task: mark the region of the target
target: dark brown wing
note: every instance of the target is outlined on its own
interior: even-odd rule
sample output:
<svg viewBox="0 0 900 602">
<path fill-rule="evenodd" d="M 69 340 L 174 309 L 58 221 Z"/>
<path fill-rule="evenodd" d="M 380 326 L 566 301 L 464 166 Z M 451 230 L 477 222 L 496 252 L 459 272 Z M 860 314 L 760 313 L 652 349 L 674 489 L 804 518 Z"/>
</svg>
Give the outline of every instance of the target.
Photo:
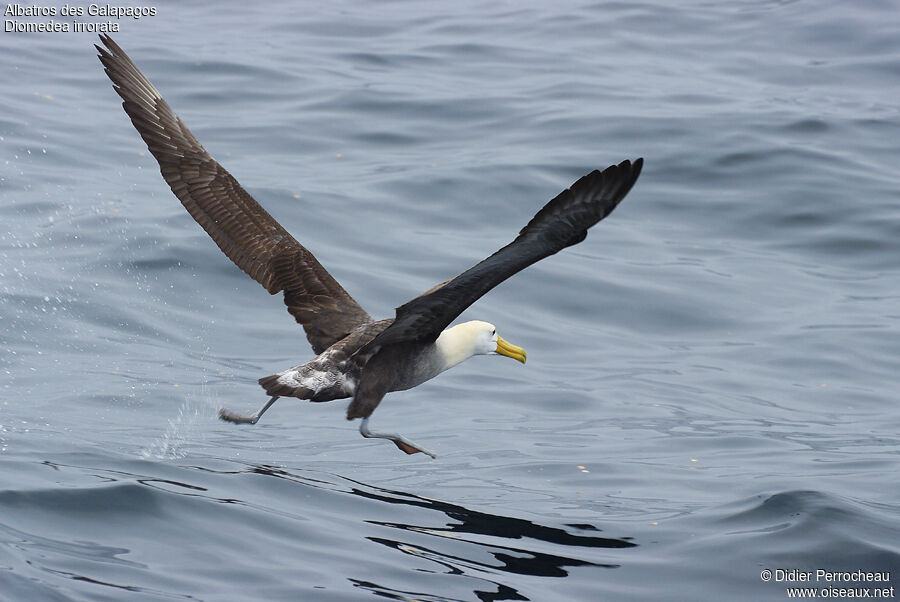
<svg viewBox="0 0 900 602">
<path fill-rule="evenodd" d="M 99 57 L 116 91 L 123 99 L 123 107 L 159 164 L 163 177 L 191 215 L 235 264 L 273 294 L 283 291 L 288 310 L 303 327 L 314 350 L 318 354 L 371 318 L 322 266 L 311 253 L 299 243 L 241 187 L 239 183 L 208 153 L 128 56 L 109 36 L 100 35 L 101 40 L 108 50 L 97 46 Z"/>
<path fill-rule="evenodd" d="M 506 279 L 543 258 L 584 240 L 588 229 L 611 213 L 632 187 L 641 171 L 643 160 L 639 158 L 632 163 L 627 161 L 609 167 L 602 172 L 596 170 L 583 177 L 544 206 L 522 230 L 514 241 L 468 270 L 398 308 L 394 323 L 371 342 L 369 348 L 414 340 L 422 342 L 432 342 L 454 319 L 479 298 Z"/>
</svg>

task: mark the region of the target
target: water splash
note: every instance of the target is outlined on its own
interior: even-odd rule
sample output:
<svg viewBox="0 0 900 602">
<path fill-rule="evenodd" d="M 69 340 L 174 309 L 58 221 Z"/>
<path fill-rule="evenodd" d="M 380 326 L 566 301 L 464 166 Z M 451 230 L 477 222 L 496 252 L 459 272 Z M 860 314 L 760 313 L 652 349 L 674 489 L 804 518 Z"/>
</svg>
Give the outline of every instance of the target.
<svg viewBox="0 0 900 602">
<path fill-rule="evenodd" d="M 210 412 L 210 404 L 203 400 L 210 399 L 204 387 L 200 394 L 202 399 L 192 396 L 186 397 L 179 408 L 176 416 L 168 420 L 168 426 L 163 434 L 140 452 L 140 456 L 145 459 L 179 459 L 185 457 L 190 451 L 191 444 L 196 442 L 201 433 L 197 427 L 201 418 L 207 419 Z"/>
</svg>

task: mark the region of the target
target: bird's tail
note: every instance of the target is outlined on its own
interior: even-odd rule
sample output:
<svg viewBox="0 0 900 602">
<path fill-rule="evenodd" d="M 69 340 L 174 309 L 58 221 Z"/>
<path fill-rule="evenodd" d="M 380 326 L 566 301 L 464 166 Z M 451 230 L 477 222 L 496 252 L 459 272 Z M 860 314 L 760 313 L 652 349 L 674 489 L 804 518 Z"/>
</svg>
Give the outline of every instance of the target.
<svg viewBox="0 0 900 602">
<path fill-rule="evenodd" d="M 315 392 L 306 386 L 295 386 L 285 382 L 281 373 L 263 377 L 258 380 L 259 384 L 263 387 L 268 395 L 282 397 L 293 397 L 301 399 L 310 399 L 314 396 Z"/>
<path fill-rule="evenodd" d="M 286 371 L 261 378 L 258 382 L 266 391 L 268 395 L 280 397 L 292 397 L 313 402 L 325 402 L 345 398 L 351 395 L 345 388 L 343 380 L 338 381 L 313 389 L 303 383 L 303 376 L 309 376 L 309 374 L 298 373 L 296 369 Z"/>
</svg>

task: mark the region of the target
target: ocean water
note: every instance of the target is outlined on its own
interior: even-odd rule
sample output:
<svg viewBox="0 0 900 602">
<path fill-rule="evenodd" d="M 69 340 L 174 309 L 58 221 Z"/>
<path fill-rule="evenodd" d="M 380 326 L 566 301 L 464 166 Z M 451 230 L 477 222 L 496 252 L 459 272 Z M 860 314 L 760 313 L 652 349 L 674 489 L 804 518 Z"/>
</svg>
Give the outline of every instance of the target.
<svg viewBox="0 0 900 602">
<path fill-rule="evenodd" d="M 475 358 L 417 389 L 388 396 L 373 416 L 373 428 L 399 431 L 439 456 L 404 456 L 388 442 L 363 439 L 344 417 L 346 401 L 315 405 L 283 398 L 255 427 L 238 427 L 215 419 L 219 406 L 250 413 L 266 400 L 255 379 L 312 357 L 304 336 L 280 303 L 228 262 L 168 190 L 95 57 L 96 33 L 2 33 L 0 41 L 0 600 L 783 600 L 790 586 L 900 588 L 900 22 L 897 2 L 706 1 L 702 2 L 402 2 L 229 2 L 156 2 L 154 17 L 79 17 L 77 21 L 118 25 L 115 37 L 209 150 L 377 318 L 506 244 L 547 200 L 592 169 L 644 156 L 645 170 L 624 203 L 582 243 L 527 269 L 483 298 L 460 318 L 491 320 L 505 338 L 528 349 L 527 366 L 496 357 Z M 24 24 L 50 18 L 4 17 Z"/>
</svg>

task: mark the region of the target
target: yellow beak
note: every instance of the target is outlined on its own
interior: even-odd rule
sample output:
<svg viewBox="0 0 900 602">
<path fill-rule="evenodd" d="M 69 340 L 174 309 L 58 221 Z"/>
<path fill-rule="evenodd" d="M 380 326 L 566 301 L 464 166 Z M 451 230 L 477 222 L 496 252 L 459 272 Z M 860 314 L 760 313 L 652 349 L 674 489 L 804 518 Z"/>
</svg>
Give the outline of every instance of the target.
<svg viewBox="0 0 900 602">
<path fill-rule="evenodd" d="M 498 336 L 496 353 L 512 358 L 524 364 L 526 361 L 526 353 L 524 349 L 520 347 L 511 344 L 502 338 Z"/>
</svg>

